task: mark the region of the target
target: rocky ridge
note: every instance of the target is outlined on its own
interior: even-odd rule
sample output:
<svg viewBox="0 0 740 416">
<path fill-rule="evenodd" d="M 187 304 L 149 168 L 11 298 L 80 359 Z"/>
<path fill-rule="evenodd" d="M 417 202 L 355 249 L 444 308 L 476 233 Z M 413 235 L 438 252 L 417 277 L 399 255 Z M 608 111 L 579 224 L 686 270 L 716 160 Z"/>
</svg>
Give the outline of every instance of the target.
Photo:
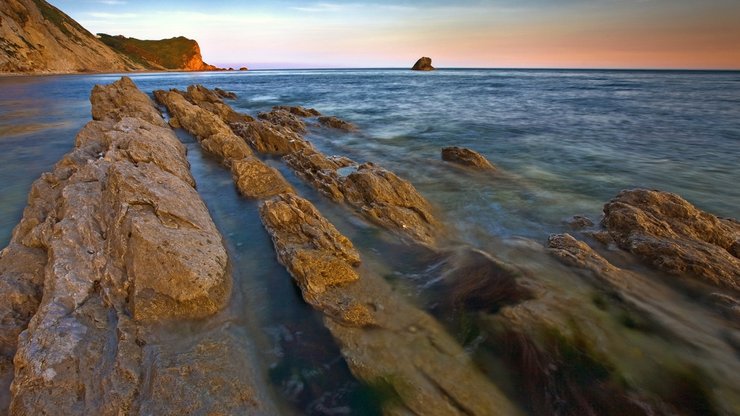
<svg viewBox="0 0 740 416">
<path fill-rule="evenodd" d="M 161 343 L 152 326 L 214 315 L 229 301 L 231 284 L 226 252 L 220 236 L 194 186 L 184 148 L 150 101 L 127 77 L 108 86 L 95 86 L 91 96 L 94 121 L 87 124 L 77 136 L 74 150 L 34 183 L 23 218 L 14 231 L 11 244 L 0 253 L 0 287 L 3 299 L 12 300 L 1 307 L 3 327 L 2 352 L 4 360 L 2 381 L 12 380 L 9 414 L 146 414 L 166 412 L 245 412 L 273 414 L 261 386 L 252 384 L 245 355 L 235 358 L 244 365 L 236 366 L 228 354 L 241 350 L 238 339 L 211 338 L 207 333 L 192 339 L 186 348 Z M 212 389 L 211 397 L 191 393 L 202 389 Z M 7 357 L 14 355 L 13 366 L 7 365 Z M 181 372 L 181 366 L 190 366 L 190 372 Z"/>
</svg>

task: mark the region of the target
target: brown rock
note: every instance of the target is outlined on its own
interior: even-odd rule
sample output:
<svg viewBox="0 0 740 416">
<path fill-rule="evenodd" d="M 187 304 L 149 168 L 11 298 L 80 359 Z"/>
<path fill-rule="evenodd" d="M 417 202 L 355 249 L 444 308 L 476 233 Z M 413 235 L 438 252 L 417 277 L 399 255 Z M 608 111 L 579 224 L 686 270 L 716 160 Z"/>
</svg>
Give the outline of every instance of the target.
<svg viewBox="0 0 740 416">
<path fill-rule="evenodd" d="M 311 108 L 307 108 L 300 106 L 275 106 L 272 110 L 282 110 L 290 112 L 290 113 L 300 117 L 310 117 L 321 116 L 320 112 L 315 109 Z"/>
<path fill-rule="evenodd" d="M 343 189 L 346 201 L 357 209 L 370 220 L 388 229 L 397 234 L 417 242 L 433 245 L 442 226 L 432 214 L 432 208 L 428 201 L 418 193 L 411 183 L 400 178 L 393 173 L 369 163 L 357 166 L 357 170 L 344 178 Z"/>
<path fill-rule="evenodd" d="M 605 216 L 602 223 L 620 247 L 635 254 L 655 267 L 672 274 L 689 276 L 720 287 L 740 292 L 740 262 L 735 251 L 740 240 L 740 225 L 734 220 L 721 219 L 708 213 L 701 211 L 677 195 L 665 192 L 638 189 L 623 191 L 604 206 Z"/>
<path fill-rule="evenodd" d="M 155 91 L 155 96 L 159 102 L 166 106 L 172 116 L 176 118 L 181 126 L 196 137 L 205 150 L 216 155 L 221 158 L 222 162 L 228 165 L 233 160 L 242 159 L 253 154 L 246 143 L 234 134 L 231 130 L 218 116 L 187 101 L 183 95 L 174 91 L 167 92 L 163 91 Z"/>
<path fill-rule="evenodd" d="M 267 198 L 284 193 L 295 193 L 290 185 L 276 169 L 269 166 L 252 155 L 243 159 L 237 160 L 232 163 L 231 168 L 234 181 L 241 194 L 247 198 L 262 199 Z"/>
<path fill-rule="evenodd" d="M 435 69 L 432 65 L 432 61 L 431 58 L 427 57 L 423 57 L 418 60 L 417 61 L 412 68 L 412 70 L 421 71 L 431 71 Z"/>
<path fill-rule="evenodd" d="M 202 200 L 193 187 L 184 147 L 165 124 L 146 121 L 154 107 L 142 92 L 132 88 L 129 80 L 124 79 L 106 87 L 95 87 L 92 98 L 93 112 L 100 121 L 91 121 L 78 135 L 75 149 L 34 184 L 22 221 L 16 228 L 11 245 L 0 254 L 0 291 L 6 283 L 14 284 L 12 302 L 0 309 L 1 314 L 12 309 L 16 322 L 10 330 L 18 330 L 41 301 L 27 329 L 19 335 L 15 359 L 15 378 L 12 385 L 11 414 L 100 414 L 137 413 L 140 395 L 148 394 L 142 383 L 148 379 L 155 385 L 166 382 L 175 391 L 187 385 L 217 385 L 215 372 L 200 372 L 215 378 L 197 384 L 194 372 L 180 372 L 165 380 L 160 365 L 143 365 L 149 344 L 154 344 L 149 326 L 164 320 L 201 318 L 215 313 L 228 302 L 231 284 L 225 248 Z M 165 407 L 173 410 L 188 400 L 208 412 L 219 408 L 201 396 L 161 398 Z M 225 407 L 241 398 L 216 389 L 210 393 Z M 12 349 L 11 341 L 2 338 L 4 353 Z M 194 354 L 206 360 L 208 355 L 199 350 Z M 3 316 L 3 325 L 12 323 Z M 239 383 L 242 391 L 250 387 Z M 37 295 L 43 287 L 43 298 Z"/>
<path fill-rule="evenodd" d="M 324 126 L 336 129 L 351 132 L 349 131 L 354 131 L 358 130 L 356 126 L 350 123 L 333 116 L 323 116 L 318 118 L 319 123 Z"/>
<path fill-rule="evenodd" d="M 248 68 L 246 67 L 241 67 L 240 66 L 239 71 L 248 71 Z"/>
<path fill-rule="evenodd" d="M 220 98 L 227 99 L 236 99 L 237 95 L 233 92 L 223 90 L 219 88 L 215 88 L 214 91 Z"/>
<path fill-rule="evenodd" d="M 478 170 L 487 170 L 491 171 L 496 169 L 487 159 L 475 151 L 465 148 L 453 146 L 455 147 L 446 147 L 442 149 L 441 156 L 443 160 Z"/>
<path fill-rule="evenodd" d="M 571 228 L 577 230 L 595 226 L 594 225 L 594 222 L 589 218 L 585 216 L 579 215 L 575 215 L 565 221 L 566 224 Z"/>
<path fill-rule="evenodd" d="M 349 240 L 338 232 L 316 209 L 310 202 L 295 195 L 286 194 L 264 202 L 260 209 L 262 220 L 271 235 L 280 261 L 294 277 L 308 298 L 322 294 L 328 287 L 355 281 L 359 278 L 354 268 L 360 263 L 359 255 Z"/>
<path fill-rule="evenodd" d="M 308 182 L 323 194 L 332 199 L 340 202 L 344 200 L 343 185 L 343 178 L 337 173 L 337 169 L 350 166 L 356 164 L 352 161 L 345 158 L 330 158 L 312 148 L 308 148 L 285 155 L 283 161 L 295 171 L 297 175 Z"/>
<path fill-rule="evenodd" d="M 394 394 L 394 399 L 384 403 L 384 414 L 462 415 L 518 414 L 518 410 L 478 371 L 464 352 L 430 316 L 408 304 L 377 276 L 359 276 L 354 267 L 360 260 L 350 241 L 343 236 L 307 201 L 293 195 L 282 195 L 263 203 L 260 213 L 264 225 L 272 237 L 278 258 L 298 283 L 307 302 L 326 316 L 325 323 L 338 343 L 354 375 L 365 382 L 378 385 Z"/>
<path fill-rule="evenodd" d="M 232 123 L 231 127 L 234 132 L 251 146 L 256 151 L 260 153 L 282 156 L 302 149 L 311 148 L 310 144 L 293 131 L 268 122 L 255 121 L 253 122 Z"/>
<path fill-rule="evenodd" d="M 287 110 L 278 109 L 274 109 L 267 113 L 259 113 L 258 118 L 265 120 L 273 124 L 287 128 L 299 134 L 305 133 L 306 129 L 305 123 L 295 115 Z"/>
</svg>

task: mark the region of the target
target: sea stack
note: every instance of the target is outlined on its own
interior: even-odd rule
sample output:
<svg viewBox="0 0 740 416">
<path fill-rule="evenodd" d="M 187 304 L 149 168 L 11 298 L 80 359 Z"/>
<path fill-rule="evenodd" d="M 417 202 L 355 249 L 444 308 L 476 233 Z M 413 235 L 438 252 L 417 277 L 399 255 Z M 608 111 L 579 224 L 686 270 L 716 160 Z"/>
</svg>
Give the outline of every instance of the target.
<svg viewBox="0 0 740 416">
<path fill-rule="evenodd" d="M 412 70 L 421 71 L 431 71 L 436 69 L 432 66 L 432 59 L 428 57 L 423 57 L 418 60 L 417 61 L 412 68 Z"/>
</svg>

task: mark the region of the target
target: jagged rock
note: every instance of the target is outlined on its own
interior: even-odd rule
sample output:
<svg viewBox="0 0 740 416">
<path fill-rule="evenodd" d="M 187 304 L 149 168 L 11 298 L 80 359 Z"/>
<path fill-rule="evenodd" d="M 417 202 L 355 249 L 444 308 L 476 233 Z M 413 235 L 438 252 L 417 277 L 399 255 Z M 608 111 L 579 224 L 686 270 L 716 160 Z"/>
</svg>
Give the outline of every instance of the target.
<svg viewBox="0 0 740 416">
<path fill-rule="evenodd" d="M 262 220 L 272 237 L 280 261 L 295 278 L 307 297 L 315 297 L 320 295 L 329 287 L 354 281 L 359 279 L 354 267 L 360 263 L 359 255 L 349 240 L 338 232 L 316 209 L 310 202 L 295 195 L 286 194 L 264 202 L 260 209 Z"/>
<path fill-rule="evenodd" d="M 451 147 L 446 147 L 442 149 L 441 154 L 442 160 L 479 170 L 495 170 L 496 168 L 482 155 L 472 150 L 465 148 L 455 146 Z"/>
<path fill-rule="evenodd" d="M 231 285 L 225 248 L 206 207 L 193 187 L 184 147 L 168 127 L 135 117 L 150 114 L 154 106 L 141 91 L 132 89 L 130 80 L 124 79 L 106 87 L 95 87 L 91 101 L 99 120 L 88 123 L 78 136 L 74 150 L 34 184 L 24 216 L 14 232 L 12 243 L 0 255 L 0 291 L 7 282 L 15 285 L 13 302 L 0 308 L 0 313 L 13 312 L 15 332 L 32 311 L 41 289 L 44 296 L 27 328 L 18 338 L 10 414 L 136 414 L 146 410 L 138 399 L 154 393 L 162 408 L 190 410 L 248 409 L 257 413 L 271 414 L 270 405 L 258 386 L 248 380 L 232 378 L 239 370 L 223 363 L 218 371 L 210 346 L 193 348 L 190 359 L 182 362 L 189 370 L 167 371 L 162 363 L 148 360 L 152 348 L 165 348 L 161 353 L 184 357 L 171 342 L 160 345 L 150 329 L 164 320 L 200 318 L 214 314 L 228 302 Z M 185 391 L 186 386 L 209 386 L 210 395 L 159 396 L 141 383 L 167 387 L 168 391 Z M 217 339 L 218 348 L 228 351 L 233 341 Z M 223 389 L 219 377 L 228 373 L 231 387 Z M 6 315 L 2 317 L 3 325 L 12 323 Z M 118 105 L 119 97 L 130 97 Z"/>
<path fill-rule="evenodd" d="M 720 218 L 699 210 L 687 201 L 677 195 L 665 192 L 637 189 L 623 191 L 603 207 L 605 215 L 602 224 L 621 248 L 631 252 L 655 267 L 672 274 L 689 276 L 723 288 L 740 291 L 740 262 L 738 250 L 740 246 L 740 224 L 734 220 Z"/>
<path fill-rule="evenodd" d="M 248 157 L 232 162 L 231 169 L 234 181 L 237 187 L 242 195 L 249 198 L 260 199 L 271 197 L 283 193 L 294 193 L 293 189 L 280 173 L 276 169 L 269 166 L 253 156 Z"/>
<path fill-rule="evenodd" d="M 363 275 L 360 279 L 354 267 L 360 260 L 350 241 L 343 236 L 307 201 L 293 195 L 282 195 L 262 204 L 260 214 L 264 225 L 272 237 L 278 258 L 297 282 L 307 302 L 324 314 L 326 324 L 339 344 L 353 374 L 366 382 L 392 392 L 394 399 L 385 403 L 385 414 L 464 415 L 519 414 L 517 410 L 494 385 L 479 373 L 465 353 L 433 318 L 405 302 L 380 277 Z"/>
<path fill-rule="evenodd" d="M 227 99 L 236 99 L 237 95 L 233 92 L 223 90 L 219 88 L 215 88 L 214 91 L 220 98 Z"/>
<path fill-rule="evenodd" d="M 242 159 L 253 154 L 246 143 L 234 134 L 228 126 L 217 116 L 211 112 L 187 101 L 183 95 L 174 91 L 167 92 L 163 91 L 155 91 L 154 95 L 160 103 L 166 106 L 172 116 L 176 118 L 181 126 L 196 137 L 205 150 L 220 157 L 223 162 L 228 165 L 232 160 Z"/>
<path fill-rule="evenodd" d="M 589 218 L 585 216 L 579 215 L 574 215 L 564 222 L 571 228 L 577 230 L 595 226 L 594 225 L 594 222 Z"/>
<path fill-rule="evenodd" d="M 187 92 L 183 93 L 176 90 L 172 90 L 181 94 L 190 102 L 219 116 L 226 124 L 242 122 L 250 122 L 255 120 L 251 116 L 239 113 L 235 111 L 229 106 L 224 103 L 220 94 L 210 90 L 200 85 L 192 85 L 187 88 Z"/>
<path fill-rule="evenodd" d="M 90 96 L 90 100 L 92 105 L 92 119 L 101 121 L 109 119 L 116 120 L 120 120 L 124 114 L 127 117 L 138 118 L 159 127 L 165 127 L 166 124 L 158 111 L 151 104 L 151 100 L 145 95 L 141 93 L 131 79 L 127 77 L 124 77 L 116 84 L 118 88 L 112 89 L 106 86 L 98 85 L 94 86 Z"/>
<path fill-rule="evenodd" d="M 307 108 L 300 106 L 275 106 L 272 110 L 282 110 L 287 111 L 297 116 L 306 118 L 307 117 L 312 117 L 319 116 L 322 114 L 315 109 L 311 108 Z"/>
<path fill-rule="evenodd" d="M 281 156 L 312 147 L 309 143 L 293 131 L 281 127 L 268 122 L 255 121 L 253 122 L 231 123 L 231 127 L 235 134 L 236 134 L 248 143 L 256 151 L 261 153 Z"/>
<path fill-rule="evenodd" d="M 345 121 L 333 116 L 323 116 L 318 118 L 319 123 L 324 126 L 345 131 L 349 132 L 358 130 L 356 126 L 353 124 Z"/>
<path fill-rule="evenodd" d="M 295 115 L 287 110 L 277 109 L 273 109 L 272 111 L 265 113 L 259 113 L 257 117 L 273 124 L 287 128 L 299 134 L 305 133 L 306 129 L 305 123 Z"/>
<path fill-rule="evenodd" d="M 357 209 L 370 220 L 402 236 L 407 237 L 414 241 L 430 245 L 434 244 L 441 226 L 432 213 L 432 208 L 428 201 L 420 195 L 410 182 L 403 180 L 393 173 L 369 163 L 365 163 L 357 167 L 356 171 L 346 176 L 343 181 L 343 190 L 346 201 Z"/>
<path fill-rule="evenodd" d="M 339 169 L 357 164 L 349 159 L 335 157 L 331 158 L 327 157 L 323 154 L 311 148 L 308 148 L 285 155 L 283 161 L 296 172 L 298 176 L 312 184 L 320 192 L 326 196 L 336 201 L 344 201 L 343 184 L 343 180 L 337 171 Z"/>
<path fill-rule="evenodd" d="M 413 65 L 412 70 L 423 71 L 431 71 L 435 69 L 432 65 L 432 61 L 431 58 L 427 57 L 422 57 Z"/>
<path fill-rule="evenodd" d="M 144 66 L 114 51 L 64 13 L 45 1 L 25 0 L 3 0 L 0 4 L 0 72 L 41 73 L 65 73 L 99 71 L 116 72 L 144 69 Z"/>
<path fill-rule="evenodd" d="M 598 254 L 589 246 L 583 242 L 576 240 L 571 234 L 561 234 L 551 235 L 548 240 L 548 246 L 553 254 L 562 260 L 566 264 L 576 267 L 593 270 L 598 273 L 608 273 L 617 270 L 608 261 Z"/>
</svg>

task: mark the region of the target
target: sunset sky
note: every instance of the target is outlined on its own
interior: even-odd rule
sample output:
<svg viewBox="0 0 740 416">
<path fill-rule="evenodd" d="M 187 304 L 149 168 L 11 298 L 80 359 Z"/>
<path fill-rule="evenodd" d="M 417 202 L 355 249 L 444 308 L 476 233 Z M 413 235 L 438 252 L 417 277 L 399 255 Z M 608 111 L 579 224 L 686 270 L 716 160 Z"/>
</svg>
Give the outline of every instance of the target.
<svg viewBox="0 0 740 416">
<path fill-rule="evenodd" d="M 182 35 L 199 41 L 205 62 L 221 66 L 247 66 L 251 68 L 386 67 L 407 67 L 422 55 L 431 56 L 438 67 L 665 68 L 740 69 L 740 0 L 463 0 L 454 2 L 434 0 L 279 1 L 194 0 L 50 0 L 52 4 L 64 11 L 94 33 L 122 34 L 143 39 L 158 39 Z"/>
</svg>

